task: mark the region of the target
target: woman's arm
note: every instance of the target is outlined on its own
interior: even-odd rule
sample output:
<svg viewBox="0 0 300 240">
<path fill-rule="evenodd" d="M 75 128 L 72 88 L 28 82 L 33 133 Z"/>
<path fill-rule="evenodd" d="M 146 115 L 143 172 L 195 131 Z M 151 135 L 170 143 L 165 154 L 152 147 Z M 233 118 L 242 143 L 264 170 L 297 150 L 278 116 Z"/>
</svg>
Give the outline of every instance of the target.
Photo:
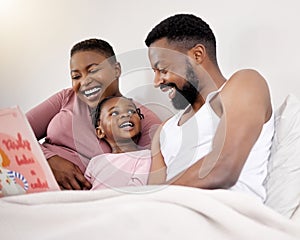
<svg viewBox="0 0 300 240">
<path fill-rule="evenodd" d="M 59 113 L 62 108 L 64 99 L 66 94 L 66 90 L 63 90 L 53 95 L 38 105 L 27 112 L 26 115 L 28 121 L 37 139 L 37 140 L 41 140 L 47 136 L 47 132 L 48 126 L 51 121 L 55 115 Z M 49 150 L 42 145 L 40 144 L 42 150 L 46 158 L 47 159 L 48 159 L 56 155 L 57 154 Z"/>
<path fill-rule="evenodd" d="M 55 94 L 35 107 L 30 110 L 26 113 L 26 116 L 34 132 L 36 137 L 38 140 L 42 139 L 46 137 L 47 131 L 48 126 L 53 117 L 58 113 L 59 113 L 62 108 L 63 103 L 64 99 L 64 90 Z"/>
<path fill-rule="evenodd" d="M 49 125 L 54 117 L 59 114 L 61 110 L 69 104 L 71 109 L 73 108 L 73 103 L 70 99 L 72 93 L 73 95 L 72 89 L 65 89 L 55 94 L 25 114 L 33 130 L 35 135 L 38 140 L 42 139 L 47 136 L 47 130 Z M 89 189 L 91 185 L 84 177 L 81 171 L 78 166 L 71 162 L 70 159 L 66 159 L 58 155 L 58 153 L 52 151 L 40 144 L 43 152 L 47 160 L 58 183 L 62 189 L 74 189 L 78 190 L 83 189 Z"/>
<path fill-rule="evenodd" d="M 48 164 L 49 164 L 54 175 L 61 189 L 70 190 L 87 190 L 91 188 L 92 186 L 90 182 L 86 179 L 81 171 L 78 166 L 67 160 L 59 156 L 55 155 L 55 156 L 49 158 L 48 160 Z"/>
</svg>

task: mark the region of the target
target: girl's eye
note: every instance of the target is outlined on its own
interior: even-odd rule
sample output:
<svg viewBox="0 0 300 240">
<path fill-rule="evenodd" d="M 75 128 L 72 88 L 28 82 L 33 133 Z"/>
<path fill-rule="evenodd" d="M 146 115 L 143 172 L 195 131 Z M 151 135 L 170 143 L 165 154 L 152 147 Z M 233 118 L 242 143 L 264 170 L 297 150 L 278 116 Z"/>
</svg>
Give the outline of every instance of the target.
<svg viewBox="0 0 300 240">
<path fill-rule="evenodd" d="M 113 111 L 111 114 L 111 116 L 117 116 L 119 114 L 118 111 Z"/>
<path fill-rule="evenodd" d="M 136 113 L 136 111 L 134 110 L 128 110 L 128 113 L 131 114 L 131 115 Z"/>
</svg>

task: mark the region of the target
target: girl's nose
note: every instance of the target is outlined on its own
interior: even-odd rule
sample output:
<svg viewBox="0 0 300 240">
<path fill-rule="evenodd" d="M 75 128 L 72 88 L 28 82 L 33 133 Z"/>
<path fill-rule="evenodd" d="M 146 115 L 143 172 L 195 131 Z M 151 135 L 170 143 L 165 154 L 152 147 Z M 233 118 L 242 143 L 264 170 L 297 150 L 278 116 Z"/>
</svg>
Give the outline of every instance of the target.
<svg viewBox="0 0 300 240">
<path fill-rule="evenodd" d="M 121 113 L 120 117 L 122 118 L 129 117 L 132 115 L 132 114 L 126 111 L 126 112 Z"/>
</svg>

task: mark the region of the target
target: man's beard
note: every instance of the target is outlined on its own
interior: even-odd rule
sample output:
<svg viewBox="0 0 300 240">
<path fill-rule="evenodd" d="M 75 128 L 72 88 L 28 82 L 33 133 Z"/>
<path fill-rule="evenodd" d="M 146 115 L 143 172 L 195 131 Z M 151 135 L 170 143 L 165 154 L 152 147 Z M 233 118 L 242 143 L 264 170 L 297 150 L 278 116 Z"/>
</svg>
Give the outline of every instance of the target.
<svg viewBox="0 0 300 240">
<path fill-rule="evenodd" d="M 170 83 L 166 85 L 176 88 L 176 91 L 175 96 L 172 100 L 172 102 L 173 106 L 177 109 L 185 109 L 189 104 L 193 104 L 196 100 L 197 97 L 199 93 L 196 87 L 198 84 L 198 79 L 190 63 L 187 63 L 186 77 L 187 81 L 184 85 L 181 91 L 174 83 Z"/>
</svg>

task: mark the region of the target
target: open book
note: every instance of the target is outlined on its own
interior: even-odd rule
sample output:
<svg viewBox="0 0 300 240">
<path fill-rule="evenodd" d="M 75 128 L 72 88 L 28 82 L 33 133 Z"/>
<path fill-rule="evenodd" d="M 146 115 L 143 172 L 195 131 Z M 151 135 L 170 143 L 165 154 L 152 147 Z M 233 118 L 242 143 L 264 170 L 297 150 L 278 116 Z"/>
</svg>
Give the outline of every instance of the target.
<svg viewBox="0 0 300 240">
<path fill-rule="evenodd" d="M 0 197 L 4 196 L 36 192 L 61 190 L 60 189 L 44 156 L 32 130 L 25 116 L 19 108 L 20 107 L 11 107 L 13 108 L 0 109 Z"/>
</svg>

